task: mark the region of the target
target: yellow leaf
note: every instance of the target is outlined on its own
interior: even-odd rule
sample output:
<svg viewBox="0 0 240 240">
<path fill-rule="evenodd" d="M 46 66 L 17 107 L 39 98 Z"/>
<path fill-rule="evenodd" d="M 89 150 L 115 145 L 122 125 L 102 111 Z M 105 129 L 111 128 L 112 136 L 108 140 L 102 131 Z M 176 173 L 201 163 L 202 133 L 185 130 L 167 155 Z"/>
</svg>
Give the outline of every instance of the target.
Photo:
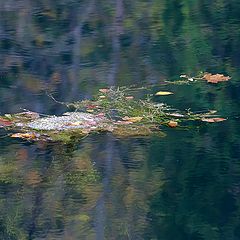
<svg viewBox="0 0 240 240">
<path fill-rule="evenodd" d="M 105 99 L 107 97 L 103 95 L 102 95 L 98 97 L 101 99 Z"/>
<path fill-rule="evenodd" d="M 14 138 L 31 139 L 36 139 L 37 138 L 36 134 L 32 133 L 15 133 L 17 134 L 12 134 L 11 137 Z"/>
<path fill-rule="evenodd" d="M 139 122 L 144 118 L 142 117 L 128 117 L 126 116 L 122 118 L 124 121 L 133 122 Z"/>
<path fill-rule="evenodd" d="M 172 95 L 173 93 L 174 92 L 164 91 L 160 91 L 158 92 L 154 95 L 159 96 L 163 96 Z"/>
<path fill-rule="evenodd" d="M 95 111 L 92 109 L 87 109 L 86 111 L 90 113 L 93 113 Z"/>
</svg>

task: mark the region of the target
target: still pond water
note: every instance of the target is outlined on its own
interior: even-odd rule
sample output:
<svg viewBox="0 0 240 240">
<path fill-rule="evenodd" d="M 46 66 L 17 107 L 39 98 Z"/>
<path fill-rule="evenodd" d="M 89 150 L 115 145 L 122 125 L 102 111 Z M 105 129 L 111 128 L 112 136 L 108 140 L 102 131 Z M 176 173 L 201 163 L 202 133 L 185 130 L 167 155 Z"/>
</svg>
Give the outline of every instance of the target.
<svg viewBox="0 0 240 240">
<path fill-rule="evenodd" d="M 46 92 L 50 92 L 59 100 L 68 102 L 92 97 L 100 88 L 112 85 L 118 86 L 129 85 L 143 86 L 157 84 L 149 93 L 161 90 L 174 91 L 173 96 L 154 98 L 155 102 L 165 102 L 177 109 L 197 111 L 213 109 L 228 120 L 224 122 L 212 124 L 204 123 L 196 123 L 186 127 L 171 129 L 162 127 L 165 137 L 154 136 L 133 138 L 116 138 L 109 134 L 93 135 L 76 143 L 67 145 L 42 143 L 31 143 L 6 137 L 6 132 L 0 128 L 0 239 L 7 240 L 102 239 L 123 240 L 127 239 L 176 240 L 240 240 L 240 56 L 240 4 L 238 0 L 225 1 L 187 0 L 154 0 L 148 1 L 126 0 L 58 0 L 33 1 L 29 0 L 0 0 L 0 114 L 19 112 L 26 109 L 46 114 L 61 114 L 68 110 L 48 97 Z M 196 75 L 201 71 L 223 73 L 232 77 L 231 81 L 217 84 L 208 84 L 202 81 L 188 85 L 159 85 L 163 80 L 178 81 L 180 74 Z"/>
</svg>

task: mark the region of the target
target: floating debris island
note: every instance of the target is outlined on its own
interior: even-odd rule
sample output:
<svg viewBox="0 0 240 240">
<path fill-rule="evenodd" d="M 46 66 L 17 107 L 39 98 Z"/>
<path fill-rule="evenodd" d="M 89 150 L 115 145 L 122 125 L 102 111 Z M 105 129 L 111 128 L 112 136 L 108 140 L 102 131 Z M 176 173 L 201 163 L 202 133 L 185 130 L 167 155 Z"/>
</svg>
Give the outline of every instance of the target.
<svg viewBox="0 0 240 240">
<path fill-rule="evenodd" d="M 194 121 L 198 120 L 209 123 L 225 121 L 226 119 L 217 117 L 216 111 L 211 111 L 199 114 L 196 114 L 189 111 L 185 112 L 174 110 L 165 104 L 161 103 L 155 103 L 151 98 L 153 94 L 145 99 L 137 99 L 133 96 L 129 95 L 129 89 L 109 88 L 111 89 L 100 89 L 98 96 L 94 99 L 71 103 L 66 103 L 58 102 L 75 111 L 67 112 L 60 116 L 45 116 L 35 112 L 27 111 L 15 114 L 6 114 L 0 118 L 0 128 L 3 128 L 10 132 L 9 135 L 14 138 L 20 138 L 33 141 L 43 140 L 46 141 L 59 141 L 67 143 L 74 140 L 78 140 L 92 133 L 106 132 L 110 132 L 119 137 L 127 137 L 148 136 L 154 133 L 164 137 L 165 134 L 160 131 L 160 126 L 164 125 L 173 128 L 178 127 L 180 123 L 188 121 Z M 166 95 L 170 92 L 157 92 L 156 96 Z"/>
<path fill-rule="evenodd" d="M 36 119 L 24 124 L 25 123 L 17 123 L 16 126 L 25 127 L 37 130 L 42 130 L 46 131 L 55 130 L 62 131 L 74 129 L 86 129 L 88 128 L 95 129 L 98 127 L 105 127 L 102 125 L 105 125 L 108 121 L 103 115 L 97 116 L 89 113 L 79 112 L 68 112 L 63 114 L 63 116 L 53 116 L 40 118 Z"/>
</svg>

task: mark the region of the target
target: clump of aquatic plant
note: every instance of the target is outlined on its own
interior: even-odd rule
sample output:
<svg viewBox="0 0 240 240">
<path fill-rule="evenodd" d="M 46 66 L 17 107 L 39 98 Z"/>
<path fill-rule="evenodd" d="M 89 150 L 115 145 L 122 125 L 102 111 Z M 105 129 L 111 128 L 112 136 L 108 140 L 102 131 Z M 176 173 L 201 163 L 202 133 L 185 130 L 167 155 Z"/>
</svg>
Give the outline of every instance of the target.
<svg viewBox="0 0 240 240">
<path fill-rule="evenodd" d="M 8 114 L 0 118 L 0 127 L 19 132 L 10 135 L 15 138 L 23 138 L 29 140 L 50 140 L 66 142 L 70 142 L 84 137 L 93 132 L 111 132 L 116 135 L 121 137 L 144 136 L 159 132 L 159 126 L 165 125 L 175 129 L 181 122 L 188 121 L 194 121 L 199 120 L 207 122 L 218 122 L 226 120 L 217 116 L 215 111 L 211 111 L 199 113 L 194 113 L 189 110 L 182 112 L 172 108 L 164 103 L 157 103 L 153 101 L 153 94 L 147 96 L 143 99 L 136 98 L 131 95 L 132 89 L 124 88 L 118 88 L 100 89 L 96 97 L 92 100 L 86 100 L 70 103 L 59 102 L 52 97 L 57 102 L 63 104 L 75 111 L 65 113 L 61 116 L 42 116 L 37 113 L 26 111 L 19 114 L 10 115 Z M 154 95 L 170 95 L 174 93 L 161 90 Z"/>
<path fill-rule="evenodd" d="M 89 111 L 96 114 L 103 113 L 109 118 L 115 120 L 117 119 L 126 121 L 139 122 L 143 124 L 166 124 L 171 120 L 175 120 L 179 122 L 190 120 L 201 120 L 205 118 L 217 117 L 216 111 L 210 111 L 199 113 L 195 113 L 188 110 L 183 112 L 175 109 L 163 103 L 157 103 L 153 101 L 153 94 L 147 95 L 145 99 L 138 99 L 128 95 L 130 91 L 131 93 L 131 89 L 125 88 L 110 88 L 108 89 L 100 89 L 100 92 L 94 100 L 90 101 L 89 100 L 85 101 L 72 103 L 71 106 L 75 108 L 76 110 Z M 159 92 L 154 95 L 170 95 L 170 92 Z"/>
</svg>

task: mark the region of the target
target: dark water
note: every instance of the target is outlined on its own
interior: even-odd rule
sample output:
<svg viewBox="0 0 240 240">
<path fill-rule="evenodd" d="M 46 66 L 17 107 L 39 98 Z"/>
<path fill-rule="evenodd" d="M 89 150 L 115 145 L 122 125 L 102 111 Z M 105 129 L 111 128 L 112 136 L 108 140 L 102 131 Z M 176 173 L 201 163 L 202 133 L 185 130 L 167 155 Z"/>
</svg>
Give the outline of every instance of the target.
<svg viewBox="0 0 240 240">
<path fill-rule="evenodd" d="M 50 91 L 59 100 L 68 102 L 91 97 L 102 87 L 113 85 L 138 85 L 157 84 L 164 80 L 179 80 L 179 74 L 195 75 L 200 71 L 229 74 L 232 78 L 229 82 L 214 85 L 201 82 L 188 85 L 172 85 L 152 88 L 152 91 L 165 90 L 173 91 L 175 95 L 157 99 L 182 110 L 190 108 L 194 111 L 214 109 L 228 121 L 214 124 L 197 123 L 185 128 L 173 129 L 161 128 L 167 135 L 163 138 L 154 136 L 150 137 L 119 139 L 107 134 L 90 136 L 76 144 L 65 145 L 41 143 L 30 143 L 5 137 L 5 132 L 0 129 L 0 239 L 6 240 L 45 239 L 109 239 L 216 240 L 240 240 L 240 80 L 240 2 L 236 0 L 227 1 L 185 0 L 159 0 L 145 1 L 103 0 L 99 1 L 53 0 L 38 1 L 22 0 L 0 0 L 0 114 L 19 112 L 23 108 L 47 114 L 60 114 L 67 110 L 52 101 L 47 95 Z"/>
</svg>

